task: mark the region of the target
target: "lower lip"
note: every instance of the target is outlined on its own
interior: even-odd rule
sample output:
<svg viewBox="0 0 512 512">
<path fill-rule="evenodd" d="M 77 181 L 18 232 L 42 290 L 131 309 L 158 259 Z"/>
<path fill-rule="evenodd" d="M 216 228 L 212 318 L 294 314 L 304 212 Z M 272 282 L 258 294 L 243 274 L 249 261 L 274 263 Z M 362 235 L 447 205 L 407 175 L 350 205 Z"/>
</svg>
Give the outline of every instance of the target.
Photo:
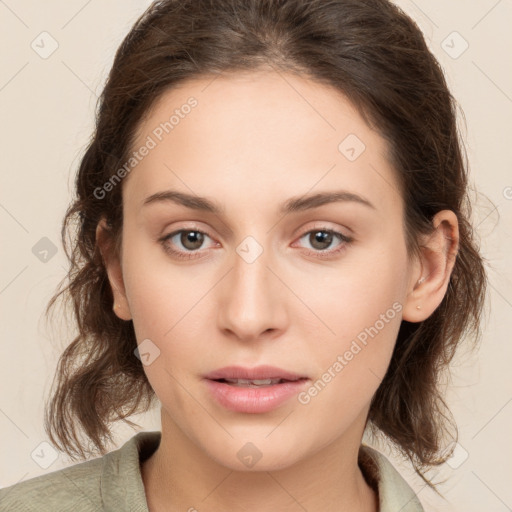
<svg viewBox="0 0 512 512">
<path fill-rule="evenodd" d="M 310 379 L 304 379 L 266 386 L 260 388 L 236 386 L 222 382 L 206 379 L 206 383 L 211 393 L 219 404 L 232 411 L 248 413 L 262 413 L 270 411 L 276 408 L 301 391 Z"/>
</svg>

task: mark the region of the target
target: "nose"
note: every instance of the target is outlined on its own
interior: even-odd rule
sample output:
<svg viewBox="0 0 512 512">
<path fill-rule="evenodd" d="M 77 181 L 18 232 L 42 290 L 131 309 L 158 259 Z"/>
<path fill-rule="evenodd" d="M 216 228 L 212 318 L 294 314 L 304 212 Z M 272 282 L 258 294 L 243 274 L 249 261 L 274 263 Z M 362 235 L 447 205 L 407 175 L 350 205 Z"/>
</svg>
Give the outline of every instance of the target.
<svg viewBox="0 0 512 512">
<path fill-rule="evenodd" d="M 233 257 L 233 266 L 222 282 L 219 292 L 218 325 L 225 335 L 244 341 L 252 341 L 263 338 L 276 337 L 285 330 L 288 316 L 286 305 L 286 288 L 276 274 L 271 259 L 267 257 L 267 252 L 263 251 L 254 261 L 246 260 L 235 251 Z"/>
</svg>

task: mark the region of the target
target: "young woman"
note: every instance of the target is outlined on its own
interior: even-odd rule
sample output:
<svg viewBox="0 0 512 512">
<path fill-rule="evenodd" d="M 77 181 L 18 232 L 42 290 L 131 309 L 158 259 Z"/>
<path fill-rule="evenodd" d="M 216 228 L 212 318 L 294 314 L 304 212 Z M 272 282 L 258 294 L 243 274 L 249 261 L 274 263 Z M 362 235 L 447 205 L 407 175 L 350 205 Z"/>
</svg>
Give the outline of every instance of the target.
<svg viewBox="0 0 512 512">
<path fill-rule="evenodd" d="M 484 266 L 472 236 L 467 195 L 467 172 L 456 126 L 456 108 L 441 69 L 414 22 L 387 0 L 165 0 L 152 3 L 120 46 L 99 105 L 96 130 L 77 172 L 76 196 L 64 219 L 63 238 L 68 228 L 73 241 L 69 282 L 51 301 L 66 293 L 73 305 L 79 333 L 61 357 L 54 392 L 47 406 L 46 429 L 54 445 L 74 458 L 100 457 L 0 490 L 1 510 L 222 511 L 422 511 L 420 500 L 383 454 L 361 442 L 364 433 L 382 436 L 405 455 L 431 487 L 424 471 L 446 460 L 447 411 L 437 381 L 464 336 L 478 332 L 486 285 Z M 161 405 L 162 432 L 139 432 L 118 450 L 108 452 L 111 423 L 147 409 L 158 400 Z"/>
</svg>

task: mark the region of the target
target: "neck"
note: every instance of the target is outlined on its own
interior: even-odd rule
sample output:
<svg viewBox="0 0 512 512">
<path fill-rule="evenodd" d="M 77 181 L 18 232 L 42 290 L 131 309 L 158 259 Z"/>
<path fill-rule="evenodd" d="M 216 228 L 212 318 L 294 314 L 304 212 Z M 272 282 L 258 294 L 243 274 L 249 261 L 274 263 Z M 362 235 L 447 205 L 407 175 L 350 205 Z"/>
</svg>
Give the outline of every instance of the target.
<svg viewBox="0 0 512 512">
<path fill-rule="evenodd" d="M 285 512 L 297 512 L 306 510 L 310 512 L 378 512 L 378 498 L 376 493 L 368 484 L 358 464 L 358 455 L 362 432 L 357 436 L 346 435 L 331 443 L 309 457 L 287 467 L 269 471 L 261 470 L 237 471 L 218 463 L 192 442 L 162 410 L 162 437 L 159 447 L 142 465 L 141 471 L 150 512 L 198 511 L 207 508 L 211 511 L 242 510 L 249 512 L 267 512 L 278 510 Z"/>
</svg>

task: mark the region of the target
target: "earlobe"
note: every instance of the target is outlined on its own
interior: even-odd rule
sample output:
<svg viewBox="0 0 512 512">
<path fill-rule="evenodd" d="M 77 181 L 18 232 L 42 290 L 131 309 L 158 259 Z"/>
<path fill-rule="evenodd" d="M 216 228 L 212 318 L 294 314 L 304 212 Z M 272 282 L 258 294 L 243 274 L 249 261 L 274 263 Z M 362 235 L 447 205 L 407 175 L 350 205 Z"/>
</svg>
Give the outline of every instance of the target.
<svg viewBox="0 0 512 512">
<path fill-rule="evenodd" d="M 434 231 L 424 239 L 421 245 L 422 254 L 419 269 L 415 269 L 415 281 L 406 298 L 403 310 L 403 319 L 410 322 L 421 322 L 430 316 L 442 301 L 447 291 L 458 250 L 459 238 L 458 222 L 456 214 L 450 210 L 442 210 L 435 215 L 432 221 Z"/>
<path fill-rule="evenodd" d="M 128 303 L 124 284 L 121 264 L 119 256 L 115 251 L 114 242 L 110 234 L 110 230 L 107 225 L 105 219 L 101 217 L 96 229 L 96 243 L 101 254 L 109 280 L 114 300 L 112 307 L 115 314 L 121 319 L 126 321 L 131 320 L 131 316 Z"/>
</svg>

